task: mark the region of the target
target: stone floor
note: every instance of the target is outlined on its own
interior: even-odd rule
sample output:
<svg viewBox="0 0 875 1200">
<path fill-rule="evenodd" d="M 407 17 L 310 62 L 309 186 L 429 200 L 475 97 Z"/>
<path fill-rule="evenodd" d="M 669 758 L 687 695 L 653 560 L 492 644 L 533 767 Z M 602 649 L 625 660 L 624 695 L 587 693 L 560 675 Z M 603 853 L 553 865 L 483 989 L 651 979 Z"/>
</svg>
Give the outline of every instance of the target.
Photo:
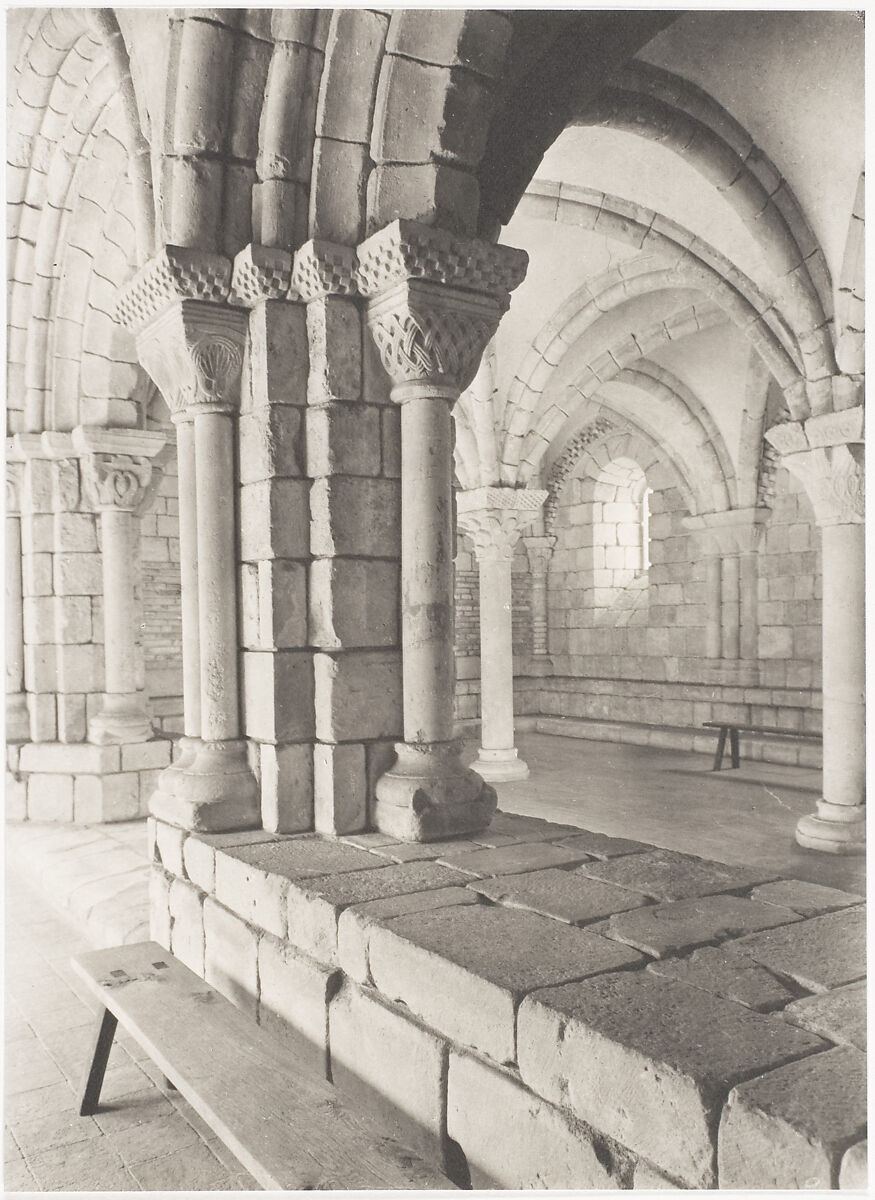
<svg viewBox="0 0 875 1200">
<path fill-rule="evenodd" d="M 159 1076 L 128 1040 L 117 1046 L 107 1095 L 112 1107 L 95 1118 L 76 1118 L 74 1089 L 86 1054 L 93 1014 L 77 993 L 67 964 L 70 954 L 89 945 L 133 941 L 147 936 L 146 839 L 142 821 L 98 828 L 8 826 L 6 851 L 15 869 L 7 872 L 6 1190 L 178 1190 L 248 1188 L 255 1185 L 179 1097 L 165 1091 Z M 526 814 L 717 860 L 860 893 L 866 884 L 863 860 L 834 858 L 797 849 L 791 836 L 797 816 L 812 810 L 819 788 L 818 772 L 761 763 L 743 764 L 740 770 L 711 774 L 709 758 L 699 755 L 522 733 L 517 744 L 533 771 L 529 781 L 499 786 L 500 804 L 505 812 Z M 70 923 L 45 907 L 34 886 L 68 914 Z"/>
<path fill-rule="evenodd" d="M 166 1089 L 161 1076 L 130 1038 L 121 1035 L 112 1051 L 103 1092 L 101 1110 L 95 1117 L 81 1118 L 76 1113 L 76 1093 L 90 1046 L 94 1021 L 93 1005 L 76 990 L 82 987 L 69 969 L 69 955 L 89 948 L 89 941 L 49 907 L 15 871 L 6 871 L 5 1137 L 3 1191 L 138 1191 L 251 1190 L 259 1187 L 180 1096 Z"/>
</svg>

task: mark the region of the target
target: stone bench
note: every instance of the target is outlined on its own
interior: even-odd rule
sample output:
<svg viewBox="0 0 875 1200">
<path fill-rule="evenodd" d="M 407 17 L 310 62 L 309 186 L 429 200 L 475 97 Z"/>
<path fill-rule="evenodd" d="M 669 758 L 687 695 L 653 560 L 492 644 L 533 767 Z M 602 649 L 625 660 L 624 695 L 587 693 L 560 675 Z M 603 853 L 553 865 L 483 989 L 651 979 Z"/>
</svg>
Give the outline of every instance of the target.
<svg viewBox="0 0 875 1200">
<path fill-rule="evenodd" d="M 321 1048 L 332 1081 L 426 1158 L 439 1162 L 457 1185 L 484 1188 L 773 1187 L 830 1186 L 860 1158 L 865 1126 L 864 920 L 861 897 L 849 893 L 532 818 L 497 813 L 489 830 L 461 840 L 412 846 L 377 833 L 334 839 L 257 832 L 221 835 L 191 834 L 153 823 L 155 935 L 264 1027 L 298 1029 Z"/>
<path fill-rule="evenodd" d="M 743 733 L 766 737 L 800 739 L 818 743 L 821 739 L 820 734 L 783 728 L 725 722 L 703 722 L 703 728 L 719 730 L 718 741 L 712 771 L 720 771 L 728 735 L 730 743 L 731 768 L 738 768 L 740 764 L 739 734 Z"/>
<path fill-rule="evenodd" d="M 101 1086 L 116 1027 L 120 1022 L 198 1113 L 265 1189 L 294 1190 L 427 1189 L 453 1188 L 449 1180 L 405 1148 L 362 1111 L 345 1102 L 332 1085 L 291 1059 L 283 1046 L 153 941 L 92 952 L 73 958 L 73 967 L 104 1006 L 98 1020 L 94 1049 L 82 1093 L 79 1115 L 92 1115 L 98 1108 Z"/>
</svg>

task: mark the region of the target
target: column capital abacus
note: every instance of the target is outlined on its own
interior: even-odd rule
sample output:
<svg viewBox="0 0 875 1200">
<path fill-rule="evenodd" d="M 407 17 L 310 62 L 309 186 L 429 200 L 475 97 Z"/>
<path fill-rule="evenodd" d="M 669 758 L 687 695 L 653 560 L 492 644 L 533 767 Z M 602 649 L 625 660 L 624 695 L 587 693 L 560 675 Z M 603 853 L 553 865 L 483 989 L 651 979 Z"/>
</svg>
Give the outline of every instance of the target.
<svg viewBox="0 0 875 1200">
<path fill-rule="evenodd" d="M 231 281 L 231 300 L 249 308 L 267 300 L 297 300 L 292 284 L 293 257 L 290 252 L 278 247 L 267 247 L 256 244 L 249 244 L 234 257 Z"/>
<path fill-rule="evenodd" d="M 232 262 L 228 257 L 190 248 L 166 245 L 145 264 L 121 290 L 116 307 L 117 320 L 137 335 L 177 301 L 192 300 L 213 304 L 224 304 L 229 301 L 231 290 Z"/>
<path fill-rule="evenodd" d="M 359 292 L 368 299 L 368 322 L 393 386 L 393 398 L 400 402 L 420 394 L 442 394 L 453 402 L 474 377 L 483 352 L 509 303 L 509 294 L 524 279 L 528 261 L 526 252 L 477 240 L 458 238 L 444 230 L 412 221 L 397 220 L 359 246 L 356 279 Z"/>
<path fill-rule="evenodd" d="M 351 296 L 357 291 L 356 264 L 356 252 L 353 247 L 321 240 L 310 240 L 295 252 L 292 274 L 292 290 L 296 297 L 307 303 L 322 299 L 328 296 Z"/>
<path fill-rule="evenodd" d="M 484 487 L 457 493 L 458 526 L 471 538 L 478 561 L 511 560 L 523 529 L 537 517 L 548 494 L 543 490 Z"/>
<path fill-rule="evenodd" d="M 523 541 L 527 554 L 532 575 L 539 578 L 547 575 L 550 563 L 557 540 L 556 535 L 524 535 Z"/>
<path fill-rule="evenodd" d="M 862 405 L 817 415 L 803 422 L 788 422 L 777 425 L 766 431 L 765 438 L 780 452 L 782 465 L 801 481 L 812 504 L 818 525 L 862 524 L 865 515 L 864 454 L 864 414 Z"/>
</svg>

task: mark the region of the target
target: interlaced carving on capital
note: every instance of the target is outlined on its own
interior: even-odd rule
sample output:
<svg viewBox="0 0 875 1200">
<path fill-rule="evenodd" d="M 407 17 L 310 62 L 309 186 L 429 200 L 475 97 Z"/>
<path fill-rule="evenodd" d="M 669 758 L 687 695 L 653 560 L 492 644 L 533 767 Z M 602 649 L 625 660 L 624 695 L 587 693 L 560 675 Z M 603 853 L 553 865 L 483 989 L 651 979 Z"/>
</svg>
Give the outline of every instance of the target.
<svg viewBox="0 0 875 1200">
<path fill-rule="evenodd" d="M 24 462 L 7 462 L 5 482 L 6 486 L 6 516 L 17 516 L 21 514 L 21 506 L 24 477 Z"/>
<path fill-rule="evenodd" d="M 291 253 L 283 249 L 250 244 L 237 254 L 234 260 L 231 283 L 232 299 L 250 307 L 264 300 L 296 298 L 291 295 L 293 258 Z"/>
<path fill-rule="evenodd" d="M 786 455 L 782 460 L 784 466 L 802 482 L 812 504 L 818 525 L 862 524 L 865 517 L 865 493 L 863 447 L 860 442 L 848 445 L 823 447 Z"/>
<path fill-rule="evenodd" d="M 152 476 L 152 466 L 149 458 L 134 455 L 90 453 L 82 456 L 82 475 L 86 492 L 96 511 L 111 509 L 129 512 L 141 511 L 147 501 L 148 491 Z"/>
<path fill-rule="evenodd" d="M 368 322 L 386 371 L 394 385 L 429 382 L 461 392 L 473 379 L 486 345 L 498 327 L 501 311 L 494 302 L 460 293 L 449 295 L 434 286 L 414 283 L 403 287 L 398 293 L 369 306 Z"/>
<path fill-rule="evenodd" d="M 359 247 L 357 277 L 359 291 L 366 296 L 376 296 L 404 281 L 420 279 L 492 296 L 506 307 L 508 294 L 524 280 L 529 257 L 524 251 L 474 239 L 460 238 L 442 229 L 412 221 L 399 219 L 372 236 Z"/>
<path fill-rule="evenodd" d="M 356 253 L 354 248 L 319 240 L 311 240 L 299 248 L 295 255 L 292 276 L 292 288 L 302 300 L 309 302 L 330 295 L 351 296 L 356 290 Z"/>
<path fill-rule="evenodd" d="M 228 258 L 194 249 L 167 245 L 143 267 L 122 290 L 116 308 L 117 319 L 136 334 L 176 300 L 196 300 L 211 303 L 224 303 L 230 295 L 232 264 Z"/>
<path fill-rule="evenodd" d="M 471 538 L 478 561 L 511 560 L 522 531 L 537 517 L 546 497 L 546 492 L 537 490 L 504 488 L 483 488 L 457 494 L 458 526 Z"/>
</svg>

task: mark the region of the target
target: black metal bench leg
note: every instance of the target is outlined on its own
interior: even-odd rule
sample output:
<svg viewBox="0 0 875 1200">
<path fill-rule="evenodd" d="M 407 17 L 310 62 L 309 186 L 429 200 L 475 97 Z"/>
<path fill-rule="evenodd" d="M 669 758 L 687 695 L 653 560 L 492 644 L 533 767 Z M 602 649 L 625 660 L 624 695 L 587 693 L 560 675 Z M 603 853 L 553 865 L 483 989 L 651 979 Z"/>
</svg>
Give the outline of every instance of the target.
<svg viewBox="0 0 875 1200">
<path fill-rule="evenodd" d="M 730 736 L 731 764 L 732 768 L 738 768 L 740 764 L 739 739 L 739 731 L 735 728 L 730 728 Z"/>
<path fill-rule="evenodd" d="M 98 1108 L 100 1094 L 118 1020 L 108 1009 L 104 1009 L 98 1018 L 93 1050 L 88 1071 L 82 1090 L 79 1111 L 79 1116 L 92 1116 Z"/>
<path fill-rule="evenodd" d="M 721 726 L 713 765 L 712 771 L 720 771 L 725 747 L 727 731 L 727 726 Z"/>
</svg>

